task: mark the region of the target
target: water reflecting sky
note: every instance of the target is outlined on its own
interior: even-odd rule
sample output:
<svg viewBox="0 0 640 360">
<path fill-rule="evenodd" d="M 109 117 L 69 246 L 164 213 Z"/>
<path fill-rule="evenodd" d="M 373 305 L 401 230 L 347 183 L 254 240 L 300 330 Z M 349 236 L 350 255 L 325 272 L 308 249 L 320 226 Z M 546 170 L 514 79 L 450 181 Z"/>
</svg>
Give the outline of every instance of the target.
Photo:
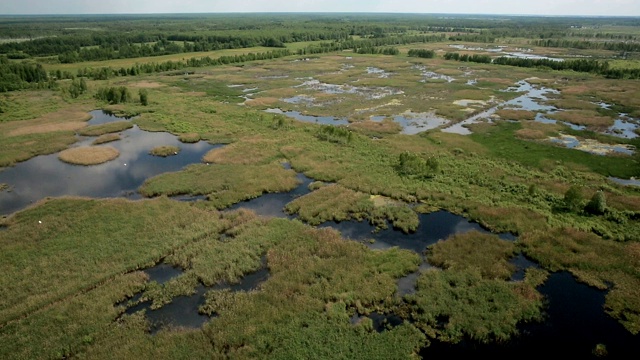
<svg viewBox="0 0 640 360">
<path fill-rule="evenodd" d="M 180 142 L 177 137 L 168 133 L 142 131 L 137 126 L 121 133 L 123 139 L 98 146 L 110 146 L 117 149 L 120 153 L 119 157 L 106 163 L 90 166 L 71 165 L 60 161 L 57 154 L 38 156 L 0 172 L 0 183 L 7 183 L 11 189 L 0 193 L 0 212 L 6 216 L 46 197 L 55 197 L 67 195 L 99 198 L 104 197 L 121 197 L 138 198 L 137 190 L 147 178 L 167 172 L 178 171 L 188 164 L 200 163 L 203 155 L 215 146 L 203 141 L 193 144 L 185 144 Z M 149 155 L 150 150 L 155 147 L 165 145 L 179 146 L 182 150 L 176 155 L 166 158 Z M 89 136 L 73 146 L 91 145 L 95 138 Z"/>
</svg>

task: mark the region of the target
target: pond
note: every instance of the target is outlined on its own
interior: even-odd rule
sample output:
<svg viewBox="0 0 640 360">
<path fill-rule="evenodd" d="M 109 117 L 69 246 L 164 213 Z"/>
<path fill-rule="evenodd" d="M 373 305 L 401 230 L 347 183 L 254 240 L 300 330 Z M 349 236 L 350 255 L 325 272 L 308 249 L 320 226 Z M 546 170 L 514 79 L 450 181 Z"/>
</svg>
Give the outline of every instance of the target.
<svg viewBox="0 0 640 360">
<path fill-rule="evenodd" d="M 116 159 L 99 165 L 85 166 L 68 164 L 58 159 L 58 154 L 38 156 L 15 165 L 0 172 L 0 182 L 10 185 L 10 191 L 0 191 L 0 215 L 7 215 L 47 197 L 55 197 L 69 195 L 99 198 L 108 197 L 116 197 L 139 198 L 137 190 L 146 179 L 159 174 L 179 170 L 187 165 L 200 162 L 203 155 L 208 151 L 222 145 L 212 145 L 204 141 L 191 144 L 182 143 L 172 134 L 161 132 L 147 132 L 135 127 L 121 132 L 121 140 L 105 144 L 116 149 L 121 153 Z M 164 145 L 180 146 L 181 151 L 176 155 L 165 158 L 150 155 L 149 152 L 152 148 Z M 91 121 L 97 124 L 112 121 L 121 121 L 122 119 L 111 115 L 93 112 L 94 117 Z M 93 137 L 81 138 L 74 146 L 90 145 L 96 138 Z"/>
<path fill-rule="evenodd" d="M 302 114 L 298 111 L 284 111 L 280 109 L 276 108 L 271 108 L 269 109 L 263 110 L 268 113 L 281 114 L 294 119 L 305 122 L 321 124 L 326 125 L 348 125 L 349 123 L 346 118 L 337 118 L 329 116 L 320 116 L 306 115 Z"/>
<path fill-rule="evenodd" d="M 196 287 L 194 294 L 187 296 L 177 296 L 169 303 L 157 309 L 151 309 L 151 301 L 137 303 L 143 292 L 134 295 L 130 300 L 116 304 L 127 307 L 124 313 L 130 315 L 143 310 L 151 325 L 150 332 L 153 334 L 162 329 L 171 328 L 199 328 L 211 318 L 199 313 L 199 307 L 205 303 L 205 295 L 207 291 L 227 289 L 231 291 L 250 291 L 258 289 L 261 284 L 269 278 L 269 272 L 266 266 L 266 257 L 262 257 L 262 268 L 246 275 L 237 283 L 231 284 L 221 283 L 211 287 L 207 287 L 201 284 Z M 162 284 L 182 274 L 181 270 L 164 263 L 161 263 L 143 271 L 149 275 L 149 281 L 155 281 Z"/>
<path fill-rule="evenodd" d="M 393 121 L 399 124 L 402 128 L 401 134 L 413 135 L 432 129 L 434 129 L 448 124 L 451 120 L 437 116 L 435 112 L 417 113 L 410 111 L 405 111 L 404 113 L 393 116 Z M 372 116 L 370 120 L 378 122 L 384 120 L 385 116 Z"/>
<path fill-rule="evenodd" d="M 452 77 L 447 75 L 441 74 L 431 71 L 428 70 L 426 66 L 418 65 L 414 65 L 414 68 L 420 71 L 423 78 L 420 82 L 426 82 L 429 80 L 443 80 L 447 82 L 448 83 L 450 83 L 456 80 L 456 79 Z"/>
<path fill-rule="evenodd" d="M 510 87 L 503 91 L 523 93 L 523 94 L 515 98 L 499 104 L 443 129 L 440 131 L 465 135 L 469 135 L 472 133 L 467 126 L 483 121 L 492 122 L 493 115 L 500 109 L 512 109 L 538 112 L 536 115 L 535 120 L 542 123 L 555 123 L 558 121 L 545 117 L 545 114 L 552 113 L 558 111 L 556 107 L 544 104 L 545 101 L 549 100 L 549 95 L 557 95 L 560 93 L 556 90 L 542 86 L 534 86 L 525 79 L 516 83 L 516 86 Z M 453 103 L 465 107 L 472 103 L 468 100 L 459 100 Z M 584 127 L 564 122 L 565 124 L 574 129 L 583 131 Z"/>
<path fill-rule="evenodd" d="M 299 80 L 304 80 L 302 84 L 293 86 L 295 88 L 303 88 L 307 90 L 311 90 L 333 95 L 350 94 L 358 95 L 370 100 L 373 99 L 381 99 L 388 96 L 404 94 L 404 92 L 400 90 L 388 87 L 359 87 L 347 84 L 331 84 L 322 82 L 312 78 L 300 78 Z"/>
<path fill-rule="evenodd" d="M 309 185 L 314 180 L 301 173 L 297 173 L 297 178 L 300 183 L 298 187 L 291 191 L 286 193 L 268 193 L 256 198 L 248 200 L 235 204 L 228 208 L 229 212 L 240 208 L 252 210 L 258 215 L 268 217 L 275 217 L 293 219 L 295 216 L 287 214 L 284 210 L 285 205 L 297 198 L 310 192 Z"/>
<path fill-rule="evenodd" d="M 525 358 L 543 358 L 553 356 L 581 359 L 599 358 L 592 353 L 597 344 L 604 344 L 608 352 L 608 358 L 623 359 L 638 353 L 637 346 L 640 336 L 633 336 L 619 323 L 604 313 L 604 298 L 607 293 L 577 282 L 569 272 L 552 273 L 546 283 L 538 289 L 548 299 L 547 318 L 545 322 L 528 324 L 518 327 L 522 335 L 504 344 L 483 344 L 470 340 L 454 345 L 439 342 L 435 342 L 429 347 L 423 349 L 420 354 L 424 358 L 441 358 L 459 356 L 465 358 L 478 357 L 519 358 L 526 354 Z"/>
<path fill-rule="evenodd" d="M 425 251 L 427 247 L 454 234 L 464 233 L 474 230 L 484 232 L 489 232 L 477 223 L 472 222 L 461 216 L 445 211 L 438 211 L 428 214 L 419 214 L 420 224 L 415 232 L 406 234 L 391 227 L 377 232 L 375 227 L 366 222 L 347 221 L 341 222 L 329 222 L 323 223 L 318 227 L 331 227 L 339 231 L 345 238 L 362 242 L 372 249 L 387 249 L 395 246 L 421 253 Z M 512 234 L 500 234 L 501 239 L 516 240 Z"/>
<path fill-rule="evenodd" d="M 625 144 L 604 144 L 592 139 L 585 139 L 581 140 L 572 135 L 561 134 L 557 137 L 550 137 L 549 141 L 563 146 L 569 148 L 587 152 L 598 155 L 607 155 L 613 153 L 628 155 L 633 155 L 635 151 L 634 146 Z"/>
</svg>

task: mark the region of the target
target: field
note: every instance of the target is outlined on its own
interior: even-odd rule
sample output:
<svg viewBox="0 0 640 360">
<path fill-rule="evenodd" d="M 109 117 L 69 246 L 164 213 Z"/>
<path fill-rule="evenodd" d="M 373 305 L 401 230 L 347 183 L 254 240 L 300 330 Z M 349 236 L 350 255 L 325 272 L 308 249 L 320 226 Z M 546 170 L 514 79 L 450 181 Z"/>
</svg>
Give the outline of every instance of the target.
<svg viewBox="0 0 640 360">
<path fill-rule="evenodd" d="M 640 176 L 640 86 L 637 78 L 640 29 L 634 19 L 580 18 L 527 18 L 524 28 L 515 27 L 509 17 L 501 28 L 489 18 L 443 18 L 414 15 L 254 15 L 224 20 L 214 14 L 166 19 L 157 38 L 151 17 L 95 20 L 95 29 L 109 28 L 130 42 L 117 48 L 114 38 L 59 32 L 56 18 L 41 23 L 29 17 L 0 21 L 0 98 L 0 176 L 39 156 L 58 154 L 63 161 L 100 168 L 97 164 L 129 156 L 110 146 L 121 143 L 126 150 L 131 130 L 174 135 L 182 144 L 148 143 L 149 162 L 179 160 L 187 146 L 204 142 L 220 145 L 179 170 L 147 178 L 142 169 L 135 199 L 64 196 L 44 199 L 0 219 L 0 355 L 3 359 L 106 358 L 418 358 L 436 344 L 505 344 L 521 335 L 521 326 L 544 322 L 547 303 L 540 287 L 557 272 L 568 272 L 582 284 L 606 293 L 602 311 L 626 335 L 637 341 L 640 331 L 640 187 L 620 184 Z M 399 238 L 416 232 L 424 215 L 439 211 L 460 215 L 487 230 L 450 234 L 419 252 L 400 247 L 377 248 L 373 234 L 394 230 Z M 196 295 L 202 298 L 194 312 L 205 320 L 196 326 L 159 326 L 148 317 Z M 496 64 L 490 60 L 514 53 L 586 62 L 581 66 L 554 69 L 547 63 Z M 262 216 L 241 204 L 289 194 L 280 217 Z M 330 225 L 350 222 L 369 223 L 373 231 L 365 241 L 353 241 Z M 588 36 L 575 37 L 573 25 L 599 26 L 598 36 L 611 43 L 606 49 Z M 19 185 L 1 178 L 0 203 L 20 194 Z M 89 111 L 98 109 L 127 119 L 89 124 Z M 152 280 L 152 269 L 163 264 L 180 273 L 166 281 Z M 616 44 L 621 34 L 631 38 L 627 59 L 620 59 Z M 520 255 L 533 263 L 519 279 L 513 260 Z M 39 81 L 10 72 L 19 67 L 45 73 Z M 554 42 L 540 42 L 534 33 L 541 27 L 548 28 Z M 594 343 L 574 351 L 585 354 L 614 345 Z M 260 271 L 269 274 L 255 287 L 241 287 Z M 27 42 L 23 36 L 35 22 L 42 33 Z M 55 36 L 76 50 L 44 45 Z M 406 278 L 415 279 L 408 294 L 399 289 Z M 75 17 L 63 20 L 70 27 L 87 25 Z M 314 181 L 300 189 L 301 173 Z M 147 304 L 143 313 L 129 310 Z"/>
</svg>

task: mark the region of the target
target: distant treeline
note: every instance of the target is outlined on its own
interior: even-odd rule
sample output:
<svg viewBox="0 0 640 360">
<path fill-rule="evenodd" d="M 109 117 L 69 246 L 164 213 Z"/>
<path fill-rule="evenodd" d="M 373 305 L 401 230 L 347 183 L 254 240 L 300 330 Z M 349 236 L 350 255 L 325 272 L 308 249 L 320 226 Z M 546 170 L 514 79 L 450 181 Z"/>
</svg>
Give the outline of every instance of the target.
<svg viewBox="0 0 640 360">
<path fill-rule="evenodd" d="M 383 47 L 387 47 L 395 45 L 405 45 L 415 43 L 420 43 L 439 42 L 447 39 L 443 33 L 438 35 L 411 35 L 375 38 L 371 38 L 355 40 L 351 39 L 342 41 L 325 42 L 308 46 L 298 50 L 298 55 L 326 53 L 347 50 L 352 50 L 357 53 L 381 53 L 380 51 L 372 50 L 362 50 Z"/>
<path fill-rule="evenodd" d="M 41 64 L 22 62 L 17 62 L 11 61 L 4 56 L 0 56 L 0 92 L 10 91 L 34 87 L 43 87 L 43 85 L 48 83 L 49 77 Z"/>
<path fill-rule="evenodd" d="M 612 42 L 608 41 L 604 42 L 598 41 L 571 40 L 567 39 L 548 39 L 544 40 L 538 40 L 533 42 L 533 45 L 544 47 L 566 48 L 583 49 L 599 49 L 615 51 L 634 52 L 640 51 L 640 42 L 631 41 L 625 42 Z"/>
<path fill-rule="evenodd" d="M 408 56 L 411 57 L 430 58 L 434 58 L 436 53 L 432 50 L 422 49 L 410 49 L 408 52 Z"/>
<path fill-rule="evenodd" d="M 595 73 L 608 78 L 619 79 L 640 79 L 640 69 L 635 68 L 621 69 L 610 69 L 608 61 L 601 61 L 590 59 L 580 59 L 559 61 L 548 59 L 530 59 L 499 57 L 494 59 L 485 55 L 472 55 L 453 53 L 448 53 L 443 57 L 448 60 L 453 60 L 469 62 L 488 63 L 529 68 L 538 67 L 556 70 L 569 70 L 579 72 Z"/>
<path fill-rule="evenodd" d="M 137 64 L 127 68 L 123 67 L 119 68 L 104 67 L 96 68 L 83 68 L 78 70 L 77 76 L 90 78 L 96 80 L 104 80 L 112 77 L 121 76 L 135 76 L 141 74 L 145 74 L 161 72 L 182 70 L 188 68 L 223 65 L 241 63 L 251 61 L 273 59 L 291 55 L 293 54 L 287 49 L 280 49 L 267 52 L 255 53 L 251 53 L 229 56 L 222 56 L 218 58 L 205 57 L 199 58 L 193 57 L 183 61 L 174 61 L 170 60 L 165 62 Z"/>
<path fill-rule="evenodd" d="M 164 36 L 143 34 L 131 35 L 119 34 L 115 35 L 99 34 L 93 34 L 85 36 L 55 37 L 42 38 L 28 41 L 0 44 L 0 53 L 11 54 L 12 58 L 57 56 L 58 61 L 62 63 L 69 63 L 167 55 L 179 53 L 212 51 L 216 50 L 245 48 L 258 46 L 273 47 L 284 47 L 286 42 L 347 39 L 348 34 L 344 32 L 306 32 L 302 31 L 285 35 L 275 36 L 267 34 L 239 35 L 184 35 L 180 34 Z"/>
<path fill-rule="evenodd" d="M 487 63 L 491 63 L 493 58 L 489 57 L 491 56 L 474 54 L 475 55 L 462 54 L 449 52 L 444 55 L 445 60 L 453 60 L 465 62 Z"/>
</svg>

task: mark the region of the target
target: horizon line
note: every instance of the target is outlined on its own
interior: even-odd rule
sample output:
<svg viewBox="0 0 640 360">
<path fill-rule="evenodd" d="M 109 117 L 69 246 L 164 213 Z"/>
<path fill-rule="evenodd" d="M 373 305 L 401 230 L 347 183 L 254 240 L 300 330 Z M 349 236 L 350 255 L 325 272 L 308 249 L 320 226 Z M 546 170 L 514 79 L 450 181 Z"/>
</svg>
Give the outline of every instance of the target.
<svg viewBox="0 0 640 360">
<path fill-rule="evenodd" d="M 516 17 L 564 17 L 595 18 L 640 18 L 640 15 L 598 15 L 576 14 L 571 15 L 567 14 L 511 14 L 489 13 L 453 13 L 419 12 L 367 12 L 357 11 L 353 12 L 345 11 L 299 11 L 295 12 L 281 11 L 267 11 L 253 12 L 231 11 L 225 11 L 221 12 L 161 12 L 155 13 L 151 12 L 147 13 L 138 12 L 126 13 L 37 13 L 31 14 L 26 13 L 6 14 L 0 14 L 0 17 L 23 16 L 27 17 L 32 16 L 99 16 L 99 15 L 108 16 L 155 15 L 211 15 L 234 14 L 254 15 L 259 14 L 330 14 L 334 15 L 343 14 L 374 15 L 437 15 L 470 16 L 493 16 Z"/>
</svg>

